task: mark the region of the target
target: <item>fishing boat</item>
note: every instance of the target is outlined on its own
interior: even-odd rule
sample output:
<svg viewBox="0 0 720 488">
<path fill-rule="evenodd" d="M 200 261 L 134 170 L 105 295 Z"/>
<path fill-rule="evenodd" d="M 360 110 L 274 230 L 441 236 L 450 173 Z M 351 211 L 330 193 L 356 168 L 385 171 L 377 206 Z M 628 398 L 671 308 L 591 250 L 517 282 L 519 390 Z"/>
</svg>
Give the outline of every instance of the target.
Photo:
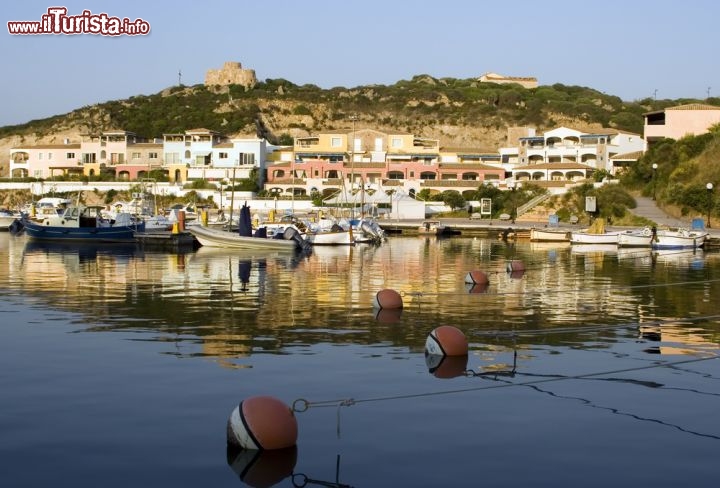
<svg viewBox="0 0 720 488">
<path fill-rule="evenodd" d="M 22 218 L 21 213 L 13 212 L 7 209 L 0 209 L 0 231 L 10 231 L 11 226 L 13 225 L 15 221 Z"/>
<path fill-rule="evenodd" d="M 627 230 L 618 234 L 618 241 L 617 243 L 619 247 L 651 247 L 651 242 L 653 239 L 653 230 L 648 227 L 641 229 L 637 229 Z"/>
<path fill-rule="evenodd" d="M 74 241 L 100 243 L 111 242 L 135 242 L 135 233 L 144 231 L 145 226 L 144 222 L 134 219 L 130 214 L 124 213 L 118 214 L 114 220 L 108 220 L 102 216 L 103 206 L 68 205 L 63 212 L 45 215 L 40 222 L 31 218 L 23 219 L 24 229 L 30 239 L 52 241 Z"/>
<path fill-rule="evenodd" d="M 698 249 L 704 246 L 708 233 L 704 231 L 693 231 L 682 228 L 675 230 L 661 230 L 657 231 L 651 244 L 652 249 Z"/>
<path fill-rule="evenodd" d="M 418 233 L 421 235 L 431 235 L 440 236 L 445 232 L 446 228 L 444 224 L 439 221 L 433 220 L 425 220 L 418 228 Z"/>
<path fill-rule="evenodd" d="M 605 228 L 605 220 L 600 218 L 595 220 L 589 228 L 582 230 L 572 231 L 570 235 L 570 242 L 573 244 L 598 244 L 617 245 L 618 239 L 619 231 L 607 231 Z"/>
<path fill-rule="evenodd" d="M 569 231 L 560 229 L 540 228 L 531 228 L 530 233 L 530 242 L 569 242 L 571 235 Z"/>
<path fill-rule="evenodd" d="M 310 245 L 295 226 L 291 224 L 287 225 L 282 233 L 277 233 L 272 237 L 268 237 L 267 229 L 263 226 L 253 232 L 251 223 L 250 208 L 245 204 L 241 209 L 239 223 L 237 232 L 232 232 L 216 228 L 212 228 L 201 225 L 188 226 L 187 230 L 193 235 L 202 246 L 227 248 L 232 249 L 277 250 L 294 251 L 300 249 L 307 249 Z"/>
</svg>

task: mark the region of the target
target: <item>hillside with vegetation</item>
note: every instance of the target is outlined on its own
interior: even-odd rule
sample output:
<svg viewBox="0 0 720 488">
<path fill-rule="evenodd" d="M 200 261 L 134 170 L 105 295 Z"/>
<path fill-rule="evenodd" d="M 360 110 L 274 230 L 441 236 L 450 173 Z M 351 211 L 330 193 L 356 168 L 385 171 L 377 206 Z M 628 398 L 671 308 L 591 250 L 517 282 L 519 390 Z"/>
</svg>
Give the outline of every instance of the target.
<svg viewBox="0 0 720 488">
<path fill-rule="evenodd" d="M 585 87 L 558 84 L 529 89 L 516 85 L 482 83 L 475 79 L 435 78 L 424 74 L 393 84 L 324 89 L 311 84 L 297 85 L 285 79 L 266 79 L 250 89 L 238 85 L 207 87 L 203 85 L 170 87 L 156 94 L 138 96 L 82 107 L 69 113 L 17 125 L 0 127 L 0 178 L 8 174 L 9 148 L 24 144 L 61 143 L 66 137 L 78 142 L 82 134 L 122 129 L 150 138 L 202 127 L 231 136 L 261 136 L 275 144 L 290 145 L 295 137 L 310 135 L 326 130 L 349 129 L 355 124 L 356 128 L 371 128 L 383 131 L 400 131 L 440 140 L 442 146 L 482 148 L 491 152 L 516 142 L 507 140 L 508 127 L 534 127 L 539 133 L 562 125 L 586 131 L 601 128 L 612 128 L 642 134 L 644 113 L 686 103 L 705 103 L 720 106 L 720 98 L 628 101 Z M 717 190 L 719 182 L 720 135 L 714 130 L 708 134 L 676 141 L 665 141 L 653 147 L 623 179 L 624 188 L 647 195 L 654 193 L 660 202 L 680 216 L 712 207 L 714 215 L 717 205 L 704 186 L 711 181 Z M 560 201 L 552 202 L 561 215 L 581 214 L 584 196 L 595 191 L 590 184 L 577 189 Z M 604 205 L 607 216 L 622 220 L 623 208 L 632 208 L 632 200 L 604 189 L 609 195 L 599 194 L 597 198 L 624 205 Z M 493 197 L 498 204 L 497 212 L 506 211 L 517 203 L 497 195 L 484 195 L 489 189 L 481 188 L 470 198 Z M 456 195 L 444 195 L 459 205 Z"/>
<path fill-rule="evenodd" d="M 239 85 L 208 87 L 203 85 L 171 87 L 155 94 L 138 96 L 83 107 L 67 114 L 0 128 L 0 147 L 12 144 L 59 141 L 64 137 L 110 130 L 124 129 L 145 137 L 159 137 L 166 133 L 178 133 L 193 128 L 206 128 L 230 135 L 261 135 L 273 143 L 288 144 L 295 136 L 303 136 L 329 129 L 350 128 L 349 118 L 355 115 L 357 128 L 367 127 L 382 130 L 396 130 L 439 139 L 443 146 L 479 147 L 494 149 L 507 144 L 507 127 L 532 126 L 540 132 L 562 125 L 585 130 L 602 127 L 619 129 L 641 134 L 644 112 L 698 100 L 654 100 L 650 98 L 629 102 L 590 88 L 558 84 L 529 89 L 516 85 L 482 83 L 474 79 L 434 78 L 426 74 L 389 85 L 371 85 L 352 88 L 339 87 L 322 89 L 314 85 L 297 85 L 285 79 L 267 79 L 249 90 Z M 720 99 L 712 98 L 704 102 L 720 105 Z"/>
</svg>

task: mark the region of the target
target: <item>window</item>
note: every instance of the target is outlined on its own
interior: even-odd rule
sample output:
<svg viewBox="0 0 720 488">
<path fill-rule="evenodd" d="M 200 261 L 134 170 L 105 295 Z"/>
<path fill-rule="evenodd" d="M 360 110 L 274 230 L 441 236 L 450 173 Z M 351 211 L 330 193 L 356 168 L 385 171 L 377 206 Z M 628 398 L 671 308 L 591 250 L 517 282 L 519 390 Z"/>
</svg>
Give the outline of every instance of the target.
<svg viewBox="0 0 720 488">
<path fill-rule="evenodd" d="M 148 158 L 151 159 L 158 159 L 158 153 L 154 152 L 149 152 L 148 154 Z"/>
<path fill-rule="evenodd" d="M 179 162 L 179 153 L 165 153 L 165 162 L 168 164 L 178 164 Z"/>
<path fill-rule="evenodd" d="M 400 138 L 392 138 L 391 141 L 391 147 L 394 148 L 400 148 L 403 146 L 402 143 L 402 139 Z"/>
<path fill-rule="evenodd" d="M 228 157 L 228 153 L 226 152 L 220 152 L 219 155 L 219 159 L 227 159 Z"/>
<path fill-rule="evenodd" d="M 133 152 L 132 154 L 132 158 L 133 160 L 140 159 L 141 157 L 141 153 L 137 152 Z"/>
<path fill-rule="evenodd" d="M 38 158 L 39 160 L 43 160 L 43 153 L 38 153 Z"/>
<path fill-rule="evenodd" d="M 341 145 L 342 139 L 339 137 L 332 137 L 331 140 L 331 147 L 341 147 Z"/>
<path fill-rule="evenodd" d="M 66 153 L 66 159 L 75 159 L 75 153 L 71 152 L 67 152 L 69 153 Z"/>
<path fill-rule="evenodd" d="M 48 160 L 52 160 L 53 158 L 53 153 L 48 153 Z"/>
</svg>

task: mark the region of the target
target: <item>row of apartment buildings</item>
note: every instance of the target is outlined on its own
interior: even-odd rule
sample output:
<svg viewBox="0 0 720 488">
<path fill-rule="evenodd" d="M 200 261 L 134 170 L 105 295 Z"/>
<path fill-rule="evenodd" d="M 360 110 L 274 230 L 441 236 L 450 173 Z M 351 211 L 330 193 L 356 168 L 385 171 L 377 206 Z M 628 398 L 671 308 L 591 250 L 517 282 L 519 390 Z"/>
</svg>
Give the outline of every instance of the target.
<svg viewBox="0 0 720 488">
<path fill-rule="evenodd" d="M 407 133 L 385 132 L 367 128 L 330 131 L 295 139 L 293 146 L 275 146 L 262 139 L 251 137 L 230 138 L 209 129 L 195 129 L 150 140 L 142 139 L 132 132 L 120 130 L 84 136 L 79 143 L 66 140 L 64 144 L 13 147 L 10 152 L 11 177 L 29 177 L 52 179 L 57 176 L 92 176 L 109 171 L 116 179 L 132 181 L 147 177 L 151 172 L 160 171 L 172 182 L 179 184 L 201 179 L 223 183 L 257 174 L 259 186 L 273 193 L 303 195 L 317 191 L 325 194 L 362 185 L 367 189 L 401 192 L 412 195 L 424 189 L 436 193 L 447 190 L 468 191 L 488 182 L 502 188 L 519 181 L 530 181 L 548 187 L 561 187 L 586 178 L 595 171 L 602 170 L 614 175 L 637 160 L 646 148 L 646 138 L 629 132 L 607 129 L 584 132 L 564 126 L 539 134 L 533 128 L 513 128 L 508 130 L 508 140 L 515 144 L 495 149 L 445 147 L 438 139 L 418 137 Z M 653 139 L 703 133 L 720 121 L 720 107 L 692 104 L 645 114 L 645 133 Z"/>
</svg>

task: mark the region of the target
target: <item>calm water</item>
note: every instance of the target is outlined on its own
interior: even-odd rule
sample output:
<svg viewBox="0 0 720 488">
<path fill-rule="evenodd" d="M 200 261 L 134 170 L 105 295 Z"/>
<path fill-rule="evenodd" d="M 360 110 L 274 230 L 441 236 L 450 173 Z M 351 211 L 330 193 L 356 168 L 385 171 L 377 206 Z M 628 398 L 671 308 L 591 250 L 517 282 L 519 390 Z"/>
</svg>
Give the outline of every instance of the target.
<svg viewBox="0 0 720 488">
<path fill-rule="evenodd" d="M 24 238 L 0 234 L 0 435 L 0 480 L 7 487 L 84 486 L 293 486 L 718 486 L 720 435 L 720 305 L 720 254 L 587 249 L 463 238 L 392 237 L 379 247 L 317 248 L 311 256 L 259 255 L 204 249 L 184 255 L 146 252 L 124 247 L 74 249 L 28 243 Z M 300 433 L 295 451 L 263 454 L 226 452 L 225 431 L 228 416 L 240 400 L 259 395 L 273 395 L 290 405 L 303 398 L 310 407 L 296 413 Z M 427 363 L 423 345 L 432 328 L 450 324 L 464 331 L 471 343 L 467 360 Z M 372 298 L 383 287 L 401 291 L 405 307 L 401 313 L 375 313 Z M 491 279 L 487 289 L 470 289 L 463 279 L 470 270 L 484 270 Z M 506 262 L 520 258 L 528 269 L 521 277 L 506 274 Z"/>
</svg>

